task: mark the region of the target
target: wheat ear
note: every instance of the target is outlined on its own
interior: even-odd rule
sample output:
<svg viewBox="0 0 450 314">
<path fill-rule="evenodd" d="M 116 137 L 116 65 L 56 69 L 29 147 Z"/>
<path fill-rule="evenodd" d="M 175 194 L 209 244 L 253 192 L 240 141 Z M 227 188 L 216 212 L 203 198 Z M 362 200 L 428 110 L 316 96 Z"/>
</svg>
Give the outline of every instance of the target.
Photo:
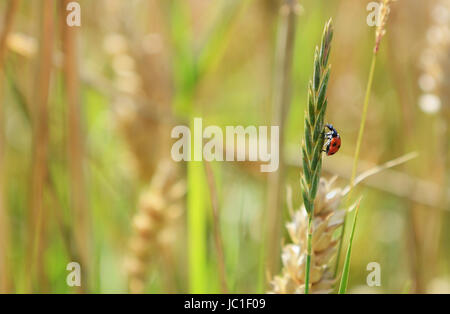
<svg viewBox="0 0 450 314">
<path fill-rule="evenodd" d="M 343 194 L 341 189 L 332 187 L 333 182 L 321 178 L 318 185 L 318 189 L 314 204 L 313 222 L 312 231 L 312 254 L 310 272 L 310 280 L 311 286 L 309 290 L 312 293 L 329 293 L 333 291 L 333 286 L 335 282 L 331 268 L 333 258 L 337 250 L 337 241 L 333 240 L 332 236 L 335 230 L 342 225 L 345 211 L 339 209 Z M 304 293 L 306 286 L 306 264 L 308 252 L 307 251 L 308 244 L 307 233 L 309 221 L 309 216 L 303 204 L 300 209 L 294 212 L 292 216 L 292 220 L 285 225 L 287 229 L 292 243 L 288 244 L 283 247 L 282 258 L 283 267 L 282 274 L 274 278 L 272 282 L 272 293 L 282 294 L 287 293 Z"/>
<path fill-rule="evenodd" d="M 139 201 L 138 210 L 133 219 L 133 227 L 134 233 L 129 243 L 130 251 L 125 261 L 125 267 L 127 272 L 129 289 L 131 293 L 140 293 L 144 292 L 147 277 L 148 269 L 152 260 L 159 256 L 164 254 L 169 248 L 173 239 L 173 232 L 174 220 L 181 214 L 181 199 L 185 192 L 185 182 L 178 180 L 177 182 L 176 172 L 172 163 L 168 161 L 164 161 L 159 164 L 156 172 L 152 179 L 150 186 L 142 193 Z"/>
<path fill-rule="evenodd" d="M 326 24 L 323 32 L 321 46 L 316 48 L 314 58 L 314 72 L 312 81 L 310 81 L 308 93 L 308 107 L 305 115 L 304 132 L 304 137 L 302 149 L 303 173 L 301 177 L 301 187 L 304 204 L 308 217 L 308 230 L 306 270 L 305 287 L 305 293 L 309 293 L 312 244 L 312 223 L 314 208 L 314 204 L 321 172 L 322 162 L 322 153 L 324 142 L 324 137 L 323 133 L 324 127 L 324 118 L 327 106 L 327 101 L 326 94 L 330 72 L 330 66 L 328 66 L 328 62 L 333 34 L 332 20 L 330 19 Z"/>
</svg>

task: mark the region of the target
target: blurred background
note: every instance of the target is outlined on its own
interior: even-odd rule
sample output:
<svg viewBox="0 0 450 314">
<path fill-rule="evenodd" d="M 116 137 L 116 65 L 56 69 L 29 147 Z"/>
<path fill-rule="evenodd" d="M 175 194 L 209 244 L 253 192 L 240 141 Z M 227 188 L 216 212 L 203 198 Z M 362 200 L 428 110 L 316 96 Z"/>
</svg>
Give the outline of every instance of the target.
<svg viewBox="0 0 450 314">
<path fill-rule="evenodd" d="M 68 1 L 37 0 L 33 1 L 3 0 L 0 5 L 0 291 L 5 293 L 119 293 L 136 292 L 159 293 L 267 293 L 271 277 L 280 272 L 280 244 L 289 241 L 284 225 L 289 219 L 285 187 L 291 186 L 294 207 L 300 207 L 300 151 L 308 83 L 313 71 L 314 47 L 319 44 L 324 23 L 332 16 L 335 30 L 330 61 L 332 68 L 328 94 L 327 120 L 337 128 L 344 142 L 338 154 L 324 159 L 323 177 L 339 176 L 335 184 L 344 188 L 349 182 L 376 29 L 367 25 L 368 1 L 344 0 L 322 1 L 302 0 L 295 6 L 296 28 L 294 39 L 291 88 L 292 97 L 283 122 L 281 176 L 259 172 L 259 166 L 249 162 L 175 163 L 170 159 L 172 126 L 192 124 L 193 117 L 203 117 L 203 125 L 279 125 L 274 100 L 277 94 L 277 38 L 283 23 L 282 0 L 80 0 L 81 27 L 69 27 L 66 22 Z M 358 173 L 413 151 L 419 154 L 414 160 L 377 174 L 358 185 L 352 195 L 363 195 L 351 262 L 349 293 L 450 293 L 449 85 L 449 0 L 399 0 L 392 5 L 386 34 L 381 44 L 358 169 Z M 68 262 L 80 262 L 82 287 L 70 287 L 66 282 Z M 366 286 L 367 263 L 378 262 L 381 266 L 381 287 Z"/>
</svg>

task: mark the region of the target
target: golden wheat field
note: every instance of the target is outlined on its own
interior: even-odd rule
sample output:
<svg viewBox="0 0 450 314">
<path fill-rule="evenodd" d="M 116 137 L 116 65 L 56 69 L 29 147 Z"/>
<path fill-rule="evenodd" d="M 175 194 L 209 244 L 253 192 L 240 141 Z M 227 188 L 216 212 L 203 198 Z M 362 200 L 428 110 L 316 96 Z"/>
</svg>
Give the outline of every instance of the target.
<svg viewBox="0 0 450 314">
<path fill-rule="evenodd" d="M 0 294 L 48 293 L 215 294 L 261 294 L 261 300 L 274 294 L 450 294 L 450 0 L 32 0 L 1 0 L 0 5 Z M 194 298 L 184 308 L 197 307 Z"/>
</svg>

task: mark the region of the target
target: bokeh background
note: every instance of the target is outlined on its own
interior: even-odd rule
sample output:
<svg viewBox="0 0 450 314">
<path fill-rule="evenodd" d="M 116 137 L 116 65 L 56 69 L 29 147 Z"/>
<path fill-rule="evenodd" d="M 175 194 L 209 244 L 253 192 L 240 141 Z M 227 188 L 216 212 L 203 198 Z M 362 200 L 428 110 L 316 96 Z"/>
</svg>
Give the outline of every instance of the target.
<svg viewBox="0 0 450 314">
<path fill-rule="evenodd" d="M 0 127 L 0 291 L 14 293 L 34 292 L 67 293 L 84 292 L 217 293 L 226 291 L 236 293 L 267 293 L 271 276 L 280 272 L 280 244 L 289 240 L 283 224 L 289 219 L 285 187 L 291 186 L 294 207 L 300 207 L 300 149 L 308 83 L 313 71 L 314 46 L 319 43 L 324 23 L 332 16 L 335 29 L 331 57 L 332 70 L 328 93 L 327 120 L 339 130 L 344 144 L 337 155 L 324 159 L 324 177 L 338 176 L 336 185 L 343 187 L 349 182 L 376 29 L 367 25 L 367 1 L 345 0 L 320 1 L 302 0 L 298 3 L 291 86 L 292 96 L 283 128 L 285 132 L 282 167 L 285 175 L 275 185 L 268 174 L 259 173 L 259 166 L 248 162 L 174 163 L 170 158 L 172 126 L 192 123 L 193 117 L 202 117 L 204 125 L 271 125 L 275 119 L 274 108 L 277 36 L 282 22 L 280 11 L 282 0 L 80 0 L 82 27 L 67 27 L 67 1 L 45 0 L 25 1 L 5 0 L 0 2 L 0 60 L 1 114 Z M 413 151 L 419 154 L 414 160 L 376 175 L 359 184 L 353 194 L 363 196 L 352 254 L 349 293 L 450 293 L 449 74 L 449 0 L 402 0 L 394 2 L 378 57 L 358 173 Z M 68 287 L 66 265 L 73 261 L 81 263 L 82 287 Z M 366 286 L 367 263 L 378 262 L 381 266 L 381 287 Z M 279 233 L 273 226 L 273 215 L 279 216 Z M 274 204 L 273 192 L 282 191 Z"/>
</svg>

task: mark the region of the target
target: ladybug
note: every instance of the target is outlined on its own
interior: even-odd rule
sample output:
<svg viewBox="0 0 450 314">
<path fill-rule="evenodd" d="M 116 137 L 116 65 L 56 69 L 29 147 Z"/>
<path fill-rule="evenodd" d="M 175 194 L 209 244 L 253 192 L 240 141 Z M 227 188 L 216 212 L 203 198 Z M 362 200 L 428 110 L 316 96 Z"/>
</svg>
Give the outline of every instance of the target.
<svg viewBox="0 0 450 314">
<path fill-rule="evenodd" d="M 331 131 L 326 133 L 325 132 L 325 137 L 326 141 L 325 145 L 326 149 L 322 151 L 324 151 L 329 156 L 333 155 L 334 154 L 340 149 L 341 145 L 341 138 L 339 134 L 335 128 L 330 124 L 326 124 L 326 127 Z"/>
</svg>

